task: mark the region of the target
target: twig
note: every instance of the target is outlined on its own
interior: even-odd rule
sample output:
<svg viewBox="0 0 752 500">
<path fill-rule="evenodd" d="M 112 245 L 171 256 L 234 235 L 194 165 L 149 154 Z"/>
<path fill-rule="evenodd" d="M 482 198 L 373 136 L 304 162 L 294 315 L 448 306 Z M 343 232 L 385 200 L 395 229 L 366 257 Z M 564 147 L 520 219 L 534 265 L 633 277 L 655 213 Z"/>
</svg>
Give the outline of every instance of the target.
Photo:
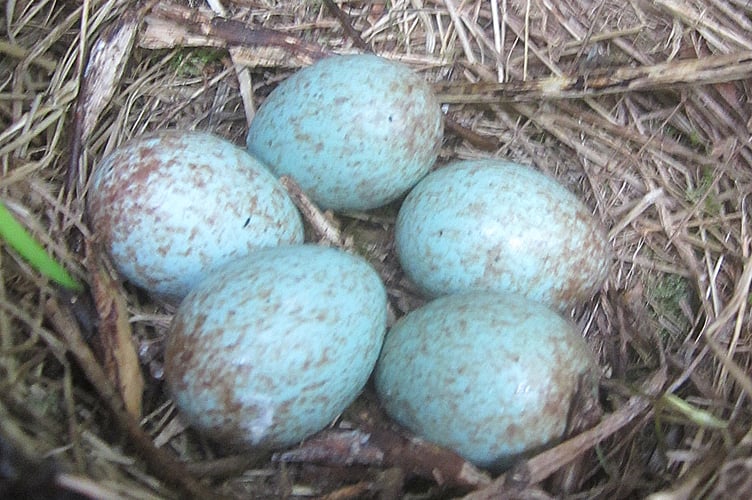
<svg viewBox="0 0 752 500">
<path fill-rule="evenodd" d="M 337 247 L 344 248 L 347 246 L 339 230 L 302 190 L 295 180 L 288 176 L 282 176 L 279 180 L 305 218 L 322 239 L 328 243 Z"/>
<path fill-rule="evenodd" d="M 289 54 L 310 63 L 326 56 L 330 53 L 318 44 L 307 42 L 286 33 L 268 28 L 254 27 L 240 21 L 218 17 L 212 17 L 201 11 L 168 2 L 161 2 L 152 9 L 151 15 L 147 17 L 147 23 L 151 20 L 165 20 L 173 22 L 179 30 L 184 30 L 189 34 L 204 37 L 207 45 L 228 48 L 232 46 L 261 47 L 276 47 L 284 49 Z M 177 44 L 177 39 L 172 41 Z"/>
<path fill-rule="evenodd" d="M 445 115 L 444 118 L 444 122 L 447 130 L 457 135 L 472 145 L 482 150 L 495 152 L 499 149 L 500 143 L 495 138 L 479 134 L 471 129 L 465 127 L 456 122 L 453 118 Z"/>
<path fill-rule="evenodd" d="M 361 429 L 350 430 L 330 429 L 323 431 L 307 440 L 300 447 L 273 455 L 272 460 L 284 463 L 312 463 L 336 466 L 364 465 L 368 466 L 397 468 L 403 470 L 407 475 L 431 479 L 445 487 L 458 487 L 467 490 L 490 484 L 490 478 L 455 452 L 438 446 L 426 441 L 406 436 L 389 426 L 370 424 L 365 422 L 360 425 Z"/>
<path fill-rule="evenodd" d="M 684 61 L 672 62 L 634 68 L 627 66 L 580 73 L 570 76 L 552 77 L 536 81 L 499 83 L 491 82 L 470 83 L 462 82 L 441 82 L 434 84 L 434 89 L 442 103 L 455 104 L 489 104 L 507 102 L 525 102 L 543 99 L 573 99 L 639 91 L 648 91 L 718 83 L 746 79 L 752 77 L 752 51 L 743 51 L 735 54 L 712 56 Z"/>
<path fill-rule="evenodd" d="M 345 32 L 352 40 L 356 47 L 364 51 L 369 53 L 373 52 L 372 48 L 363 39 L 361 35 L 353 26 L 348 15 L 341 10 L 334 2 L 333 0 L 324 0 L 324 4 L 337 19 Z"/>
</svg>

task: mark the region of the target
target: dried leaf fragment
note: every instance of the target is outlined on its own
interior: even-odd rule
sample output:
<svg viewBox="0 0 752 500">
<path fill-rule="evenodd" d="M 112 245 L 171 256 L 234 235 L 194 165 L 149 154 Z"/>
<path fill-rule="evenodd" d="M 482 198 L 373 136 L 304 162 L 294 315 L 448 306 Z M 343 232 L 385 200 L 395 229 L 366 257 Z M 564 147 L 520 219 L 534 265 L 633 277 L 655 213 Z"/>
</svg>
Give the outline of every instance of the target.
<svg viewBox="0 0 752 500">
<path fill-rule="evenodd" d="M 95 250 L 89 245 L 87 252 L 94 300 L 99 319 L 99 338 L 102 348 L 102 364 L 108 377 L 117 388 L 124 402 L 127 411 L 136 419 L 141 418 L 144 382 L 128 316 L 127 307 L 123 293 L 116 280 L 112 278 Z"/>
<path fill-rule="evenodd" d="M 81 141 L 83 145 L 91 133 L 101 113 L 114 94 L 124 69 L 134 41 L 138 25 L 138 18 L 136 12 L 128 11 L 112 25 L 107 27 L 93 44 L 87 65 L 84 71 L 81 97 L 79 101 L 82 122 Z"/>
<path fill-rule="evenodd" d="M 113 97 L 124 70 L 134 42 L 139 22 L 138 12 L 130 10 L 104 30 L 92 46 L 83 75 L 76 107 L 69 168 L 66 183 L 66 190 L 70 191 L 74 186 L 79 175 L 79 166 L 81 152 L 105 108 Z"/>
</svg>

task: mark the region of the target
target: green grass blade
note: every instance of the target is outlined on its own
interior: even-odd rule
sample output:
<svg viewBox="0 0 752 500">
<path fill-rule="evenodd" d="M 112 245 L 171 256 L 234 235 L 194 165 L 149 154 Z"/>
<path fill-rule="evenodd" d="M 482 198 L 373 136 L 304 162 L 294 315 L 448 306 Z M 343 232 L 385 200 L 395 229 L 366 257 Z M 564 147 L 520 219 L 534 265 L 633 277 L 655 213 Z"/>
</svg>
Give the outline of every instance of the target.
<svg viewBox="0 0 752 500">
<path fill-rule="evenodd" d="M 36 269 L 44 275 L 66 288 L 79 291 L 83 289 L 82 285 L 78 282 L 57 262 L 49 255 L 46 251 L 25 229 L 13 216 L 2 202 L 0 202 L 0 235 L 10 246 Z"/>
<path fill-rule="evenodd" d="M 678 411 L 699 426 L 707 428 L 718 429 L 727 429 L 728 423 L 716 417 L 709 412 L 699 408 L 687 402 L 674 394 L 667 393 L 662 396 L 661 400 L 670 407 Z"/>
</svg>

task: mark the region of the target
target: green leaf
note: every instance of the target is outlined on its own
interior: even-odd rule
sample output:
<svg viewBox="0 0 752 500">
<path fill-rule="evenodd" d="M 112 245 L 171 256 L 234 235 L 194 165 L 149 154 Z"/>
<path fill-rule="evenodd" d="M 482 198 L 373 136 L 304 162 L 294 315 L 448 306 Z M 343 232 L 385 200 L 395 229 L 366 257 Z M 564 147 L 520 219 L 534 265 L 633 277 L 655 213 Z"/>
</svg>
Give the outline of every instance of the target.
<svg viewBox="0 0 752 500">
<path fill-rule="evenodd" d="M 77 291 L 83 290 L 83 286 L 68 274 L 64 267 L 54 260 L 46 251 L 24 228 L 13 216 L 2 202 L 0 202 L 0 235 L 10 246 L 36 269 L 44 275 L 66 288 Z"/>
</svg>

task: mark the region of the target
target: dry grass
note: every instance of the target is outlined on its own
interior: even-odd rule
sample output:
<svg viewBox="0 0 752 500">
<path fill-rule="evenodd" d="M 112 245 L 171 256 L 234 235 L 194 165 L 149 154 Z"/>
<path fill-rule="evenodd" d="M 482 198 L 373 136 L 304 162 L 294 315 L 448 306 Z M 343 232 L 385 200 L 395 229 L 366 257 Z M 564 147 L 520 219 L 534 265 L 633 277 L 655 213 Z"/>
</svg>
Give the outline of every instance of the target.
<svg viewBox="0 0 752 500">
<path fill-rule="evenodd" d="M 439 160 L 496 156 L 532 164 L 558 178 L 581 197 L 609 229 L 617 262 L 600 295 L 573 315 L 610 378 L 604 385 L 605 422 L 574 444 L 530 460 L 525 474 L 500 478 L 475 496 L 542 498 L 565 491 L 573 498 L 611 497 L 695 498 L 752 495 L 752 407 L 750 293 L 752 274 L 749 195 L 752 191 L 750 68 L 752 9 L 740 0 L 571 1 L 513 0 L 363 0 L 338 3 L 363 41 L 378 54 L 407 63 L 452 99 L 446 115 L 455 124 L 447 134 Z M 125 140 L 146 130 L 175 127 L 211 130 L 241 145 L 253 110 L 276 83 L 323 52 L 358 52 L 358 42 L 322 2 L 232 0 L 190 1 L 190 17 L 166 2 L 9 0 L 0 24 L 0 199 L 80 280 L 91 282 L 91 263 L 85 259 L 84 244 L 92 235 L 83 218 L 88 173 L 103 155 Z M 130 289 L 123 293 L 146 380 L 145 417 L 133 429 L 107 384 L 99 381 L 79 334 L 86 324 L 70 318 L 64 297 L 13 252 L 0 252 L 0 436 L 36 462 L 27 466 L 42 483 L 45 478 L 97 497 L 178 497 L 179 492 L 237 494 L 252 498 L 285 496 L 376 497 L 360 484 L 376 489 L 386 475 L 356 467 L 285 466 L 262 458 L 232 457 L 219 462 L 209 445 L 179 426 L 161 385 L 160 346 L 171 312 Z M 360 246 L 386 275 L 396 315 L 417 303 L 395 265 L 386 235 L 373 227 L 391 227 L 393 216 L 336 216 L 339 225 L 372 238 Z M 581 82 L 668 62 L 698 59 L 711 66 L 685 67 L 668 82 L 649 72 L 642 74 L 644 87 L 617 81 L 606 94 Z M 210 8 L 250 27 L 275 29 L 295 40 L 227 38 L 225 31 L 199 31 Z M 82 79 L 88 55 L 103 51 L 116 62 L 113 33 L 119 35 L 124 74 L 101 75 L 98 85 Z M 192 478 L 210 477 L 198 485 L 184 484 L 167 470 L 175 459 L 191 463 Z M 412 495 L 449 495 L 428 480 L 405 485 Z M 163 455 L 145 457 L 139 431 L 160 445 Z M 67 474 L 40 473 L 36 460 L 54 459 Z M 580 82 L 576 95 L 566 94 L 565 82 Z M 443 82 L 481 84 L 447 89 Z M 89 99 L 99 91 L 102 107 Z M 10 459 L 0 445 L 0 461 Z"/>
</svg>

